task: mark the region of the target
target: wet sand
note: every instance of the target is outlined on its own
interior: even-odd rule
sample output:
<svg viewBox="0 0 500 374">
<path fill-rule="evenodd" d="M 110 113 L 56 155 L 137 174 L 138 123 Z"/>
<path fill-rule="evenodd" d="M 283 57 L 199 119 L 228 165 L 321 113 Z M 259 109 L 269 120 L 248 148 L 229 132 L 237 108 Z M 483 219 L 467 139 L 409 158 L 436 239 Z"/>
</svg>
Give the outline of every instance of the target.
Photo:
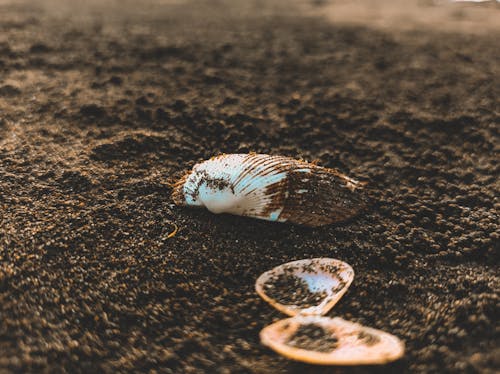
<svg viewBox="0 0 500 374">
<path fill-rule="evenodd" d="M 480 33 L 430 27 L 405 29 L 336 21 L 327 14 L 335 2 L 233 1 L 191 2 L 173 1 L 91 1 L 72 7 L 59 0 L 25 1 L 1 0 L 0 13 L 0 372 L 88 372 L 92 371 L 231 372 L 330 372 L 335 369 L 290 362 L 259 344 L 258 333 L 264 326 L 285 317 L 261 300 L 253 290 L 256 277 L 280 263 L 306 258 L 333 257 L 350 263 L 357 273 L 352 286 L 329 314 L 393 333 L 407 343 L 404 359 L 384 367 L 340 368 L 338 372 L 494 372 L 500 368 L 498 321 L 499 290 L 498 255 L 500 81 L 499 30 Z M 363 214 L 343 224 L 312 229 L 175 207 L 170 199 L 171 183 L 196 162 L 219 153 L 253 151 L 307 159 L 369 182 L 370 207 Z"/>
</svg>

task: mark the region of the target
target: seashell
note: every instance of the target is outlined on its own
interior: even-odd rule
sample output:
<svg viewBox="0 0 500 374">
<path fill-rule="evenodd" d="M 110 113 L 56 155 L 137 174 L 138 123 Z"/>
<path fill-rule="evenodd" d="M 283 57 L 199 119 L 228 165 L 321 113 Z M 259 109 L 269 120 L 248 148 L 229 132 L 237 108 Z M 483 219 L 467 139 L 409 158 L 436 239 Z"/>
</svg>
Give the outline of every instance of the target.
<svg viewBox="0 0 500 374">
<path fill-rule="evenodd" d="M 324 315 L 337 303 L 347 290 L 354 277 L 354 270 L 346 263 L 335 259 L 325 258 L 316 258 L 289 262 L 264 273 L 257 279 L 255 288 L 258 294 L 275 308 L 288 315 L 293 316 L 298 314 L 307 315 Z"/>
<path fill-rule="evenodd" d="M 404 343 L 396 337 L 383 331 L 367 327 L 338 318 L 332 318 L 320 316 L 306 316 L 300 315 L 294 317 L 281 320 L 266 327 L 260 333 L 261 342 L 278 353 L 288 358 L 313 364 L 336 365 L 384 364 L 400 358 L 404 353 Z"/>
<path fill-rule="evenodd" d="M 357 214 L 364 205 L 359 191 L 363 184 L 348 177 L 335 170 L 287 157 L 252 153 L 250 154 L 223 154 L 197 164 L 175 184 L 172 196 L 176 205 L 203 206 L 214 213 L 227 213 L 272 221 L 287 222 L 309 226 L 321 226 L 345 220 Z"/>
</svg>

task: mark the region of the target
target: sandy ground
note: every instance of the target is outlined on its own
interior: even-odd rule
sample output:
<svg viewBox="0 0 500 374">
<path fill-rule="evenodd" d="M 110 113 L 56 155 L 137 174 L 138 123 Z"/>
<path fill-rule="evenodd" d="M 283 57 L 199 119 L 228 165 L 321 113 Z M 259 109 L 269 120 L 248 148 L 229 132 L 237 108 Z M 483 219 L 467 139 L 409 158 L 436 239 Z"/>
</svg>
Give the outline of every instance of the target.
<svg viewBox="0 0 500 374">
<path fill-rule="evenodd" d="M 488 21 L 500 15 L 496 4 L 450 9 L 455 18 L 430 18 L 425 21 L 390 23 L 382 10 L 353 1 L 352 8 L 338 1 L 140 1 L 89 1 L 73 4 L 60 0 L 26 1 L 0 0 L 0 372 L 88 372 L 92 371 L 231 372 L 331 372 L 333 368 L 313 367 L 285 360 L 259 344 L 258 333 L 265 325 L 285 317 L 257 297 L 253 282 L 263 272 L 286 261 L 325 256 L 347 261 L 357 271 L 353 286 L 329 314 L 392 332 L 406 342 L 407 352 L 403 359 L 384 367 L 338 368 L 334 372 L 494 372 L 500 369 L 498 252 L 500 83 L 499 30 Z M 174 207 L 169 184 L 197 161 L 219 153 L 250 151 L 284 155 L 313 160 L 369 182 L 370 207 L 363 215 L 341 225 L 310 229 Z M 436 12 L 443 8 L 422 1 L 407 6 Z M 475 27 L 455 25 L 486 11 Z M 176 225 L 180 232 L 169 237 Z M 483 22 L 486 32 L 477 32 Z"/>
<path fill-rule="evenodd" d="M 412 32 L 420 30 L 430 30 L 442 32 L 463 33 L 481 35 L 500 32 L 500 3 L 494 0 L 478 2 L 463 0 L 379 0 L 375 1 L 369 0 L 321 0 L 311 1 L 305 0 L 300 2 L 304 9 L 312 10 L 316 15 L 324 16 L 332 22 L 338 25 L 344 25 L 348 24 L 369 27 L 393 34 L 403 31 Z"/>
</svg>

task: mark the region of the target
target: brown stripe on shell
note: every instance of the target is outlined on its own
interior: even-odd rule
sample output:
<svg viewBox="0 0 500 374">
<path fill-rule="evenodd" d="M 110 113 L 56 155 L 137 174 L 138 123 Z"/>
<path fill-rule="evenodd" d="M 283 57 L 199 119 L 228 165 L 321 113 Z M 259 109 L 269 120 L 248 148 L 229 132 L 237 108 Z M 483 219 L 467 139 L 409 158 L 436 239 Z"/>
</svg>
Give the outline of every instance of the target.
<svg viewBox="0 0 500 374">
<path fill-rule="evenodd" d="M 263 217 L 270 217 L 271 213 L 282 208 L 284 206 L 286 197 L 286 192 L 288 188 L 288 178 L 284 178 L 284 179 L 267 187 L 265 194 L 272 197 L 272 200 L 267 204 L 265 208 L 261 213 Z"/>
<path fill-rule="evenodd" d="M 335 170 L 316 166 L 310 164 L 306 164 L 302 166 L 309 168 L 311 172 L 303 172 L 292 170 L 288 173 L 288 197 L 285 202 L 283 210 L 279 218 L 293 223 L 315 227 L 334 223 L 346 220 L 356 215 L 363 209 L 365 204 L 358 188 L 352 188 L 352 184 L 353 180 L 347 177 Z M 305 193 L 300 190 L 307 190 Z"/>
</svg>

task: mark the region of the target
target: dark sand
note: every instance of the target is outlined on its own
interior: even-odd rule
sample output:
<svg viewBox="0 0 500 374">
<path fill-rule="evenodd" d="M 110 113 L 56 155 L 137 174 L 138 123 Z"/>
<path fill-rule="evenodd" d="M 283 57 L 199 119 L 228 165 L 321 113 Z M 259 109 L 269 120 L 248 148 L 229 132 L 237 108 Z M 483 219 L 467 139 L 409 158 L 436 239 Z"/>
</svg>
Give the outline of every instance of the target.
<svg viewBox="0 0 500 374">
<path fill-rule="evenodd" d="M 254 280 L 263 272 L 286 261 L 325 256 L 351 263 L 357 275 L 349 291 L 329 314 L 391 332 L 407 342 L 405 358 L 386 367 L 343 368 L 337 372 L 493 372 L 500 369 L 498 252 L 500 83 L 499 32 L 463 33 L 428 28 L 396 31 L 330 22 L 286 1 L 197 1 L 193 6 L 180 1 L 91 1 L 79 7 L 60 0 L 28 1 L 0 0 L 0 372 L 146 371 L 154 368 L 164 372 L 331 372 L 333 368 L 313 367 L 286 360 L 259 344 L 258 332 L 266 325 L 284 316 L 262 301 L 254 291 Z M 282 154 L 318 162 L 370 182 L 372 206 L 362 215 L 342 225 L 310 229 L 174 207 L 170 198 L 170 183 L 195 162 L 221 152 L 251 151 Z M 180 231 L 169 239 L 175 223 Z"/>
</svg>

